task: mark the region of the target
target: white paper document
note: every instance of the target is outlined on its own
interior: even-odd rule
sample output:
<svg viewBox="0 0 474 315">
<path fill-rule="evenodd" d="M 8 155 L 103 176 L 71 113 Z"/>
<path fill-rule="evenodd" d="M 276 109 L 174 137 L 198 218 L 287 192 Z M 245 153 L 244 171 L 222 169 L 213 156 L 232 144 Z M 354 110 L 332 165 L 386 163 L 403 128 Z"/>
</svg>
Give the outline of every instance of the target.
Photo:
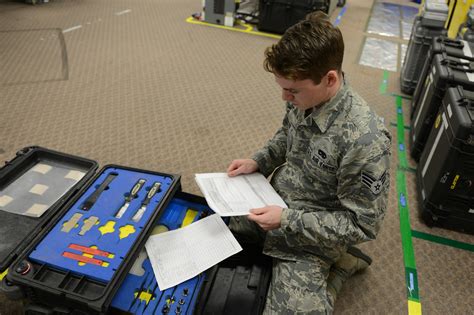
<svg viewBox="0 0 474 315">
<path fill-rule="evenodd" d="M 277 205 L 287 209 L 287 206 L 268 181 L 261 173 L 255 173 L 230 177 L 225 173 L 208 173 L 204 174 L 196 174 L 195 179 L 211 209 L 221 216 L 231 216 L 248 215 L 250 209 L 259 208 L 270 205 Z"/>
<path fill-rule="evenodd" d="M 241 247 L 226 225 L 218 215 L 211 215 L 185 227 L 175 230 L 150 236 L 145 246 L 152 265 L 153 270 L 160 289 L 162 291 L 185 281 L 208 269 L 223 260 L 242 250 Z"/>
</svg>

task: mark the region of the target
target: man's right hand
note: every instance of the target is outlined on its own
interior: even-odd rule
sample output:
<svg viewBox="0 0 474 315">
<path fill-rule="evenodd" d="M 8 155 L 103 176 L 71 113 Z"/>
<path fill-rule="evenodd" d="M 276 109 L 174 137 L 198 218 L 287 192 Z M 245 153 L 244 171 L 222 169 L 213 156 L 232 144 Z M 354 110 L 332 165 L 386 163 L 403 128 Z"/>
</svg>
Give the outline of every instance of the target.
<svg viewBox="0 0 474 315">
<path fill-rule="evenodd" d="M 258 170 L 258 166 L 257 162 L 251 159 L 238 159 L 232 161 L 227 170 L 227 173 L 229 177 L 238 176 L 236 175 L 243 174 L 248 174 L 256 172 Z"/>
</svg>

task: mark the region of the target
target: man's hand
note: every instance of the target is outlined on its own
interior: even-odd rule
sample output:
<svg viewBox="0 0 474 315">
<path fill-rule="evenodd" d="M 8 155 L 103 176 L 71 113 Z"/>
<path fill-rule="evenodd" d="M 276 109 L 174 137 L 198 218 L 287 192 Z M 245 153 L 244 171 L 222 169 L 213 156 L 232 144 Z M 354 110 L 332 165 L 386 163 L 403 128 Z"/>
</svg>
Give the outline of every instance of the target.
<svg viewBox="0 0 474 315">
<path fill-rule="evenodd" d="M 267 231 L 279 228 L 281 225 L 281 217 L 283 208 L 278 206 L 266 206 L 266 207 L 251 209 L 249 214 L 248 219 L 257 223 L 263 230 Z"/>
<path fill-rule="evenodd" d="M 257 162 L 251 159 L 238 159 L 232 161 L 227 170 L 227 173 L 229 177 L 238 176 L 236 175 L 243 174 L 249 174 L 257 171 L 258 170 L 258 166 Z"/>
</svg>

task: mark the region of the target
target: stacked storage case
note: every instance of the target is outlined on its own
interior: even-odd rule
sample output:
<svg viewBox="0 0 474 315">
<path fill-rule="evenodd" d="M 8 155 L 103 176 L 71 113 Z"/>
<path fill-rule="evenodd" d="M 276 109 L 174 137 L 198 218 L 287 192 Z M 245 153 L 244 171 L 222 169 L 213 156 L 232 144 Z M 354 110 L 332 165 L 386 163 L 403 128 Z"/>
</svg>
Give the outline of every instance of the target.
<svg viewBox="0 0 474 315">
<path fill-rule="evenodd" d="M 427 76 L 425 86 L 420 96 L 412 116 L 409 142 L 410 140 L 411 156 L 418 161 L 425 147 L 426 142 L 437 113 L 446 90 L 448 87 L 460 85 L 469 90 L 474 90 L 474 68 L 468 60 L 449 56 L 444 53 L 434 56 L 431 68 Z"/>
<path fill-rule="evenodd" d="M 401 71 L 400 77 L 401 91 L 407 94 L 413 94 L 419 79 L 425 59 L 430 48 L 433 38 L 437 36 L 446 35 L 446 31 L 444 27 L 448 14 L 448 6 L 444 3 L 432 0 L 426 0 L 422 14 L 416 17 L 413 26 L 407 50 Z"/>
<path fill-rule="evenodd" d="M 474 233 L 474 93 L 466 90 L 459 86 L 448 88 L 428 139 L 425 150 L 422 155 L 417 170 L 418 196 L 421 213 L 425 221 L 430 225 L 437 225 L 467 232 Z"/>
<path fill-rule="evenodd" d="M 427 76 L 432 66 L 432 62 L 434 55 L 444 53 L 449 56 L 474 61 L 474 44 L 464 40 L 452 39 L 442 36 L 434 38 L 427 57 L 424 63 L 423 68 L 414 92 L 411 104 L 411 117 L 419 102 L 420 95 L 424 92 L 427 82 Z"/>
</svg>

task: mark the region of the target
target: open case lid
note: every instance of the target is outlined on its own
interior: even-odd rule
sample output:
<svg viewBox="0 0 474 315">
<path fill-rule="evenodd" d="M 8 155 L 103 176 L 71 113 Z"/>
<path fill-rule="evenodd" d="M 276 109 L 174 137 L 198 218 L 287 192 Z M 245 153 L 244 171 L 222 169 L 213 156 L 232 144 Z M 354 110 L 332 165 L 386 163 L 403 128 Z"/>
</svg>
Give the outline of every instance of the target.
<svg viewBox="0 0 474 315">
<path fill-rule="evenodd" d="M 59 152 L 36 146 L 31 146 L 18 151 L 15 157 L 4 165 L 0 170 L 0 272 L 6 269 L 40 231 L 55 215 L 60 207 L 93 176 L 98 167 L 97 162 L 80 157 Z"/>
</svg>

